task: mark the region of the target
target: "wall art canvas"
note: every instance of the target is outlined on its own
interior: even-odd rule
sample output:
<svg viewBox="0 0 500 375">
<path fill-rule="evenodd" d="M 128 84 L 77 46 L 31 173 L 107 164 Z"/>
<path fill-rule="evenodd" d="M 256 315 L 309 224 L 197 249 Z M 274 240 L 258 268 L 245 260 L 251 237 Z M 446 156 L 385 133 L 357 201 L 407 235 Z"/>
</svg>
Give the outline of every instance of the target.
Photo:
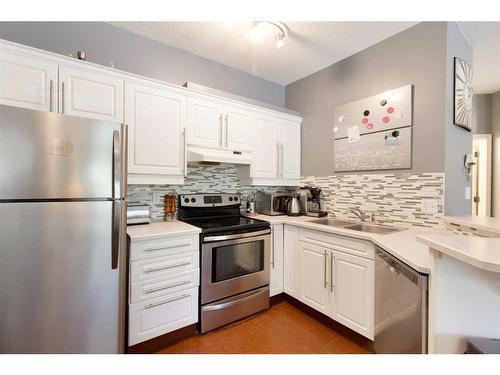
<svg viewBox="0 0 500 375">
<path fill-rule="evenodd" d="M 334 113 L 334 170 L 338 172 L 343 171 L 353 171 L 399 169 L 411 168 L 412 132 L 412 85 L 406 85 L 336 107 Z"/>
<path fill-rule="evenodd" d="M 472 76 L 472 69 L 466 61 L 455 56 L 454 63 L 454 124 L 462 127 L 470 131 L 472 128 L 472 107 L 473 99 Z"/>
</svg>

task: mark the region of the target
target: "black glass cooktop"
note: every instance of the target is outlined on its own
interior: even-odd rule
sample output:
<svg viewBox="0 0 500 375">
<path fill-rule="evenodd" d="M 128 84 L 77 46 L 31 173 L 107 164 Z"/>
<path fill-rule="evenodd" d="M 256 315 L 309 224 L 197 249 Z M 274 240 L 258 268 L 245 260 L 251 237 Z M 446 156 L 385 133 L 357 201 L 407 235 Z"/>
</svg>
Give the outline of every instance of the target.
<svg viewBox="0 0 500 375">
<path fill-rule="evenodd" d="M 207 218 L 185 219 L 183 221 L 194 226 L 201 228 L 203 233 L 209 233 L 227 231 L 242 230 L 253 229 L 255 230 L 269 228 L 269 223 L 265 221 L 244 217 L 227 217 Z"/>
</svg>

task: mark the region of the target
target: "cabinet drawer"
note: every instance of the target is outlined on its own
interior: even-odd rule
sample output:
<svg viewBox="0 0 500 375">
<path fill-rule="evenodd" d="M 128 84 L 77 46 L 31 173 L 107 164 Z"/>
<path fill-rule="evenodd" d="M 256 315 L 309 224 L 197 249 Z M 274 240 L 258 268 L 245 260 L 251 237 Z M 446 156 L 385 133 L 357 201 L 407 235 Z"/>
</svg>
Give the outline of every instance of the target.
<svg viewBox="0 0 500 375">
<path fill-rule="evenodd" d="M 194 269 L 192 270 L 186 271 L 170 275 L 152 280 L 148 280 L 134 283 L 131 284 L 130 301 L 132 303 L 142 302 L 149 299 L 162 296 L 164 295 L 199 286 L 199 269 Z"/>
<path fill-rule="evenodd" d="M 174 274 L 185 271 L 199 268 L 199 251 L 193 251 L 191 252 L 174 254 L 169 256 L 159 257 L 131 262 L 131 271 L 130 282 L 133 283 L 146 280 L 151 280 L 160 277 Z"/>
<path fill-rule="evenodd" d="M 369 241 L 357 239 L 345 236 L 331 234 L 318 231 L 306 230 L 300 230 L 299 236 L 299 240 L 321 246 L 330 249 L 339 251 L 371 259 L 375 259 L 375 246 Z"/>
<path fill-rule="evenodd" d="M 134 304 L 129 305 L 129 347 L 141 342 L 198 322 L 198 287 L 181 291 L 157 298 Z"/>
<path fill-rule="evenodd" d="M 198 235 L 186 236 L 172 237 L 164 239 L 141 241 L 135 241 L 131 243 L 130 260 L 132 261 L 175 254 L 177 253 L 194 251 L 199 249 L 199 239 Z"/>
</svg>

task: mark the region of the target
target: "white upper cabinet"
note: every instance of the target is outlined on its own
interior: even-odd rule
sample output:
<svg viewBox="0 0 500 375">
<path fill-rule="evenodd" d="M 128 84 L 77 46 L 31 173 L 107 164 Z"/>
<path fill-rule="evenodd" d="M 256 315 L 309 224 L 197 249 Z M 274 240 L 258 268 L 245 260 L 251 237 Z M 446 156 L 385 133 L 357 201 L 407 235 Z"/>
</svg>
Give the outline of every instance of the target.
<svg viewBox="0 0 500 375">
<path fill-rule="evenodd" d="M 332 314 L 332 318 L 361 334 L 373 340 L 374 336 L 374 261 L 372 260 L 336 251 L 332 253 L 334 257 L 332 275 L 335 304 L 334 302 L 335 310 Z"/>
<path fill-rule="evenodd" d="M 57 84 L 57 75 L 58 67 L 57 63 L 47 62 L 34 58 L 22 56 L 5 52 L 0 52 L 0 104 L 45 111 L 57 111 L 57 98 L 56 94 Z"/>
<path fill-rule="evenodd" d="M 289 120 L 277 115 L 268 112 L 255 114 L 251 121 L 252 127 L 253 161 L 252 167 L 248 169 L 240 169 L 240 176 L 243 183 L 254 185 L 259 185 L 298 186 L 300 177 L 300 146 L 301 124 L 300 119 Z"/>
<path fill-rule="evenodd" d="M 172 91 L 169 87 L 160 85 L 131 83 L 125 82 L 125 122 L 128 126 L 129 130 L 128 164 L 129 182 L 136 183 L 182 183 L 182 181 L 174 181 L 176 177 L 183 179 L 185 166 L 184 159 L 184 143 L 183 134 L 186 121 L 186 96 Z M 169 177 L 174 178 L 171 182 Z"/>
<path fill-rule="evenodd" d="M 223 135 L 225 148 L 238 151 L 251 151 L 249 132 L 250 130 L 250 116 L 248 112 L 236 107 L 226 106 L 224 110 L 224 124 L 223 122 L 224 130 Z"/>
<path fill-rule="evenodd" d="M 218 148 L 222 147 L 223 137 L 223 110 L 222 105 L 215 102 L 192 98 L 188 98 L 187 123 L 187 142 L 189 145 L 193 145 L 205 147 Z"/>
<path fill-rule="evenodd" d="M 254 129 L 255 135 L 253 141 L 254 145 L 253 160 L 253 166 L 252 177 L 256 178 L 277 179 L 279 171 L 279 162 L 280 146 L 279 142 L 280 138 L 280 129 L 278 123 L 271 117 L 259 116 L 255 118 L 254 125 Z"/>
<path fill-rule="evenodd" d="M 301 136 L 301 126 L 296 122 L 284 120 L 281 126 L 281 179 L 290 179 L 295 180 L 300 179 L 300 170 L 301 148 L 300 138 Z"/>
<path fill-rule="evenodd" d="M 205 100 L 197 98 L 188 98 L 188 120 L 187 118 L 188 135 L 187 141 L 189 145 L 195 146 L 238 151 L 250 151 L 249 138 L 249 127 L 250 117 L 248 112 L 237 106 L 232 106 L 220 101 Z"/>
<path fill-rule="evenodd" d="M 0 40 L 0 104 L 58 113 L 101 120 L 125 123 L 129 126 L 129 161 L 130 183 L 145 184 L 183 184 L 187 161 L 200 161 L 204 156 L 237 164 L 241 183 L 249 185 L 298 186 L 300 177 L 300 117 L 253 104 L 246 103 L 216 95 L 193 91 L 79 60 Z"/>
<path fill-rule="evenodd" d="M 92 69 L 86 70 L 77 67 L 59 66 L 59 112 L 65 114 L 109 121 L 123 122 L 123 79 L 110 73 Z"/>
</svg>

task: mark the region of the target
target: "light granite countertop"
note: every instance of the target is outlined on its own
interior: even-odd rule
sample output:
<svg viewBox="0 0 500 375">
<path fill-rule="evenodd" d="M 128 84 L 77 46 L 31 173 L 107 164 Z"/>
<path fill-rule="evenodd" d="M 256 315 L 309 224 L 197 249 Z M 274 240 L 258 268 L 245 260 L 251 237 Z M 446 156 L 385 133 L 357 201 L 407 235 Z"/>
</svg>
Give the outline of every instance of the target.
<svg viewBox="0 0 500 375">
<path fill-rule="evenodd" d="M 446 255 L 453 257 L 483 270 L 500 273 L 500 238 L 488 238 L 473 236 L 460 236 L 448 234 L 422 234 L 418 236 L 418 240 L 431 248 L 439 251 Z"/>
<path fill-rule="evenodd" d="M 500 236 L 500 218 L 487 217 L 479 216 L 444 216 L 443 220 L 447 223 L 470 227 L 473 228 L 496 234 Z"/>
<path fill-rule="evenodd" d="M 427 274 L 430 272 L 430 268 L 431 260 L 428 246 L 421 242 L 417 241 L 417 236 L 424 234 L 444 234 L 448 232 L 440 230 L 421 228 L 412 228 L 401 231 L 388 234 L 376 234 L 356 231 L 348 229 L 320 224 L 310 222 L 318 218 L 303 216 L 295 217 L 281 216 L 253 215 L 249 217 L 267 221 L 271 224 L 286 224 L 351 237 L 361 239 L 368 240 L 407 264 L 419 272 Z"/>
<path fill-rule="evenodd" d="M 153 239 L 163 237 L 184 235 L 191 234 L 199 234 L 202 230 L 199 228 L 180 221 L 175 221 L 173 222 L 157 222 L 149 224 L 139 225 L 129 225 L 127 228 L 127 233 L 130 237 L 132 241 L 134 240 Z"/>
</svg>

